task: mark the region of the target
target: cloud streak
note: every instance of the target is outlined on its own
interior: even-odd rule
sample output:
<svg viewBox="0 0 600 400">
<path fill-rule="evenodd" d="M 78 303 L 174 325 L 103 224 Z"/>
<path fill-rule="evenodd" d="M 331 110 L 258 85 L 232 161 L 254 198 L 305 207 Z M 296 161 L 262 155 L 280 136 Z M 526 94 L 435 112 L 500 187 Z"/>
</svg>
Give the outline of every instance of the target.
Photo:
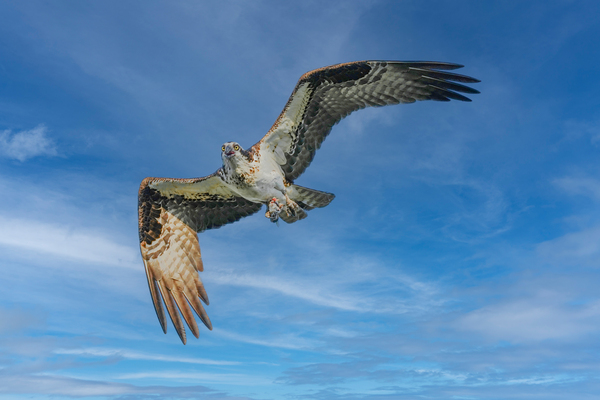
<svg viewBox="0 0 600 400">
<path fill-rule="evenodd" d="M 566 177 L 564 178 L 556 179 L 552 182 L 570 195 L 581 195 L 590 197 L 596 200 L 600 200 L 600 180 L 592 178 L 574 177 Z"/>
<path fill-rule="evenodd" d="M 314 340 L 303 338 L 295 334 L 285 334 L 274 337 L 270 337 L 267 339 L 258 339 L 250 336 L 232 332 L 217 328 L 212 329 L 218 335 L 228 339 L 261 346 L 296 350 L 305 349 L 303 350 L 313 349 L 319 346 L 320 342 Z"/>
<path fill-rule="evenodd" d="M 566 266 L 582 265 L 589 267 L 597 267 L 600 259 L 600 226 L 597 226 L 575 232 L 568 233 L 555 239 L 543 242 L 538 245 L 536 249 L 538 254 L 544 262 L 555 265 Z"/>
<path fill-rule="evenodd" d="M 69 226 L 47 223 L 37 221 L 0 216 L 0 225 L 11 228 L 0 230 L 0 245 L 16 248 L 22 250 L 31 251 L 74 260 L 130 268 L 138 268 L 137 252 L 131 248 L 115 242 L 98 232 L 75 229 Z"/>
<path fill-rule="evenodd" d="M 271 384 L 271 381 L 258 376 L 242 374 L 213 373 L 195 372 L 169 371 L 152 371 L 150 372 L 142 372 L 122 374 L 117 378 L 122 379 L 146 379 L 150 378 L 159 379 L 165 379 L 181 381 L 190 381 L 212 383 L 225 383 L 229 385 L 243 385 L 247 386 L 260 385 L 267 385 Z"/>
<path fill-rule="evenodd" d="M 211 281 L 219 284 L 246 287 L 273 291 L 288 296 L 304 300 L 320 306 L 330 307 L 348 311 L 353 311 L 366 312 L 372 310 L 371 306 L 361 305 L 357 299 L 349 296 L 333 293 L 332 288 L 326 288 L 322 285 L 317 285 L 307 282 L 298 282 L 298 280 L 287 280 L 269 276 L 229 273 L 225 273 L 221 272 L 206 273 L 206 275 Z"/>
<path fill-rule="evenodd" d="M 203 386 L 177 387 L 155 385 L 151 386 L 140 386 L 123 383 L 73 378 L 54 374 L 12 376 L 0 374 L 0 393 L 11 394 L 37 394 L 82 397 L 109 396 L 117 396 L 138 394 L 171 396 L 176 395 L 183 397 L 191 397 L 196 396 L 200 393 L 210 393 L 211 390 Z"/>
<path fill-rule="evenodd" d="M 558 297 L 550 294 L 541 298 L 526 299 L 494 305 L 482 308 L 467 314 L 456 322 L 456 326 L 461 330 L 479 333 L 492 340 L 513 342 L 518 343 L 548 340 L 572 340 L 599 331 L 600 315 L 600 302 L 595 302 L 582 306 L 573 306 L 569 307 L 564 304 L 557 303 L 553 297 Z"/>
<path fill-rule="evenodd" d="M 179 357 L 133 351 L 122 349 L 100 348 L 83 348 L 81 349 L 57 349 L 53 351 L 55 354 L 84 356 L 97 357 L 115 357 L 134 360 L 144 360 L 182 363 L 208 365 L 238 365 L 242 363 L 234 361 L 213 360 L 200 358 L 183 357 Z"/>
<path fill-rule="evenodd" d="M 283 278 L 255 273 L 251 274 L 243 274 L 221 269 L 208 271 L 203 274 L 203 279 L 218 284 L 270 291 L 289 297 L 302 300 L 318 306 L 353 312 L 385 314 L 401 314 L 409 312 L 422 311 L 444 300 L 431 298 L 437 293 L 435 287 L 428 283 L 420 282 L 397 271 L 387 271 L 390 275 L 388 280 L 381 282 L 376 274 L 365 273 L 359 270 L 366 268 L 364 264 L 357 268 L 351 261 L 341 267 L 347 274 L 340 278 L 340 270 L 331 263 L 321 260 L 325 268 L 332 269 L 326 274 L 320 273 L 316 275 L 312 272 L 309 278 L 289 275 Z M 396 292 L 402 289 L 408 290 L 408 298 L 390 298 L 383 302 L 381 297 L 374 298 L 368 293 Z M 384 269 L 371 263 L 369 270 L 384 273 Z"/>
<path fill-rule="evenodd" d="M 47 136 L 48 128 L 44 125 L 39 125 L 33 129 L 21 131 L 14 133 L 10 130 L 5 130 L 0 133 L 0 155 L 10 159 L 15 159 L 22 162 L 34 157 L 41 156 L 55 156 L 58 154 L 54 141 Z"/>
</svg>

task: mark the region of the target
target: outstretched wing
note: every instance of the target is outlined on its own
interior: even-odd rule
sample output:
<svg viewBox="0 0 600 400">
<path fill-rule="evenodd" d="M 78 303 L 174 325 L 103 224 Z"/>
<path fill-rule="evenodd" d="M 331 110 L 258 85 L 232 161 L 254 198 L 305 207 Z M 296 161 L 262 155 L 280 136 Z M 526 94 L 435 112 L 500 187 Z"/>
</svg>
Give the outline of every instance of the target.
<svg viewBox="0 0 600 400">
<path fill-rule="evenodd" d="M 457 92 L 475 94 L 479 91 L 454 82 L 473 83 L 480 82 L 473 78 L 439 70 L 451 70 L 461 68 L 458 64 L 431 62 L 362 61 L 331 66 L 308 72 L 301 77 L 281 114 L 271 129 L 251 150 L 270 155 L 281 165 L 287 179 L 292 181 L 301 175 L 313 160 L 315 153 L 336 123 L 354 111 L 371 106 L 382 106 L 401 103 L 410 103 L 420 100 L 448 101 L 452 99 L 466 101 L 471 100 Z"/>
<path fill-rule="evenodd" d="M 254 203 L 236 195 L 223 184 L 221 178 L 216 173 L 203 178 L 188 179 L 146 178 L 141 184 L 138 197 L 140 246 L 151 295 L 157 315 L 164 332 L 166 333 L 166 320 L 159 294 L 162 298 L 173 323 L 182 342 L 186 344 L 186 332 L 177 308 L 179 309 L 192 333 L 199 338 L 199 330 L 189 304 L 208 328 L 213 328 L 199 297 L 208 305 L 209 301 L 206 292 L 198 274 L 203 268 L 197 233 L 233 222 L 259 211 L 262 205 L 258 203 Z"/>
</svg>

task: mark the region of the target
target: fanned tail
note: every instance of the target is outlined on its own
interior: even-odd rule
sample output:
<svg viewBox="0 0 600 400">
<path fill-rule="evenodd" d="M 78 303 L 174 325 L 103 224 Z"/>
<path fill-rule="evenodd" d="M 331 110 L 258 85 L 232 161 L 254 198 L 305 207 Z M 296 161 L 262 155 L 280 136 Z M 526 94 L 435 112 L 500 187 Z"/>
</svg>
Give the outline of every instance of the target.
<svg viewBox="0 0 600 400">
<path fill-rule="evenodd" d="M 320 191 L 293 184 L 287 188 L 287 193 L 290 199 L 296 203 L 299 207 L 296 211 L 296 215 L 288 215 L 285 211 L 279 214 L 281 219 L 287 223 L 292 223 L 307 217 L 306 211 L 327 206 L 335 198 L 335 194 Z"/>
<path fill-rule="evenodd" d="M 303 209 L 308 211 L 317 208 L 321 208 L 327 206 L 335 198 L 335 194 L 320 191 L 293 184 L 287 188 L 288 196 L 294 201 Z"/>
</svg>

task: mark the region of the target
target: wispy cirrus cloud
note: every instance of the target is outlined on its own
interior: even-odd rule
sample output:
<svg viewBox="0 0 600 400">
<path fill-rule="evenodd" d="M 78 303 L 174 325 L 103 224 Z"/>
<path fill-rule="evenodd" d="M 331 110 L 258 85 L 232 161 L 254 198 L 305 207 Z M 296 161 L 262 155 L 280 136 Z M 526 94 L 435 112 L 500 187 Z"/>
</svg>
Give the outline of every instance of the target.
<svg viewBox="0 0 600 400">
<path fill-rule="evenodd" d="M 303 338 L 294 334 L 289 334 L 281 335 L 278 337 L 272 337 L 264 339 L 260 339 L 246 335 L 227 331 L 219 328 L 214 328 L 213 332 L 218 335 L 231 340 L 262 346 L 288 349 L 292 350 L 305 349 L 312 349 L 318 347 L 321 343 L 314 340 Z"/>
<path fill-rule="evenodd" d="M 137 252 L 129 247 L 115 242 L 100 233 L 56 224 L 46 223 L 38 221 L 0 216 L 0 226 L 12 228 L 0 230 L 0 245 L 17 248 L 23 250 L 44 253 L 60 257 L 95 263 L 120 266 L 130 268 L 137 268 Z"/>
<path fill-rule="evenodd" d="M 180 357 L 132 351 L 124 349 L 102 348 L 92 347 L 94 348 L 68 349 L 58 349 L 54 350 L 54 354 L 96 357 L 115 357 L 134 360 L 140 360 L 157 361 L 183 363 L 207 365 L 237 365 L 242 363 L 234 361 L 215 360 L 200 358 L 184 357 Z"/>
<path fill-rule="evenodd" d="M 57 156 L 57 150 L 54 142 L 47 134 L 48 130 L 45 125 L 41 124 L 32 129 L 20 131 L 14 133 L 10 130 L 5 130 L 0 133 L 0 155 L 10 159 L 15 159 L 23 162 L 31 158 L 38 156 Z"/>
<path fill-rule="evenodd" d="M 467 314 L 457 321 L 457 326 L 462 330 L 480 333 L 488 338 L 518 343 L 548 340 L 570 340 L 593 332 L 597 332 L 600 319 L 600 302 L 595 302 L 581 306 L 570 306 L 554 300 L 557 295 L 549 295 L 536 298 L 522 299 L 494 305 L 482 308 Z"/>
<path fill-rule="evenodd" d="M 199 393 L 209 393 L 213 391 L 203 386 L 176 387 L 155 385 L 151 386 L 141 386 L 124 383 L 104 381 L 100 380 L 82 379 L 53 374 L 25 375 L 16 376 L 8 375 L 0 375 L 0 393 L 21 394 L 37 394 L 81 397 L 138 395 L 169 395 L 178 398 L 197 398 Z"/>
<path fill-rule="evenodd" d="M 567 139 L 573 139 L 581 137 L 588 137 L 592 145 L 597 146 L 600 144 L 600 120 L 570 120 L 565 122 L 564 127 Z"/>
<path fill-rule="evenodd" d="M 40 325 L 41 319 L 39 315 L 32 313 L 28 310 L 19 308 L 10 308 L 0 307 L 0 334 L 19 332 L 25 329 Z"/>
<path fill-rule="evenodd" d="M 218 373 L 171 371 L 149 371 L 147 372 L 140 372 L 124 374 L 119 376 L 119 379 L 146 379 L 150 378 L 161 379 L 172 379 L 180 381 L 198 381 L 210 383 L 225 383 L 228 385 L 268 385 L 273 382 L 269 379 L 257 376 L 242 374 Z"/>
<path fill-rule="evenodd" d="M 388 281 L 381 282 L 376 275 L 361 274 L 360 268 L 349 263 L 344 265 L 344 271 L 348 274 L 342 277 L 337 269 L 332 269 L 326 274 L 319 276 L 302 277 L 294 275 L 289 275 L 283 278 L 267 275 L 238 273 L 224 269 L 208 271 L 204 273 L 205 279 L 213 283 L 271 291 L 286 296 L 302 300 L 319 306 L 354 312 L 386 314 L 403 314 L 409 312 L 421 311 L 434 305 L 441 300 L 432 298 L 436 293 L 436 288 L 431 284 L 422 282 L 396 271 L 390 276 Z M 388 298 L 386 302 L 382 304 L 381 298 L 370 298 L 370 293 L 393 292 L 403 290 L 409 293 L 407 298 Z M 373 264 L 370 268 L 384 270 L 380 266 Z M 322 261 L 324 266 L 335 265 L 331 262 Z"/>
<path fill-rule="evenodd" d="M 334 293 L 330 290 L 326 291 L 323 285 L 309 285 L 278 278 L 271 276 L 263 276 L 246 274 L 228 273 L 223 271 L 218 273 L 212 272 L 207 274 L 211 281 L 221 284 L 254 288 L 274 291 L 284 295 L 302 299 L 321 306 L 336 308 L 349 311 L 368 311 L 370 307 L 361 306 L 357 300 L 352 297 Z"/>
<path fill-rule="evenodd" d="M 569 194 L 574 195 L 579 195 L 588 196 L 598 200 L 600 200 L 600 180 L 588 177 L 566 177 L 557 179 L 552 182 L 560 188 Z"/>
<path fill-rule="evenodd" d="M 597 266 L 600 259 L 600 225 L 583 230 L 569 233 L 554 239 L 540 243 L 536 249 L 538 254 L 544 262 L 552 264 L 564 266 L 581 265 L 592 267 Z"/>
</svg>

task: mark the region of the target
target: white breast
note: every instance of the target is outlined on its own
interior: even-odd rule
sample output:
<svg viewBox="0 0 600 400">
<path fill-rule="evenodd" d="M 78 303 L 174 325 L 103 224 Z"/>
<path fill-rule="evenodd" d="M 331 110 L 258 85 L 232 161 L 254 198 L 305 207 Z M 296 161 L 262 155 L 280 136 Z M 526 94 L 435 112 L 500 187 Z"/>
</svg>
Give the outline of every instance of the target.
<svg viewBox="0 0 600 400">
<path fill-rule="evenodd" d="M 274 197 L 282 201 L 286 200 L 283 194 L 284 188 L 284 176 L 280 166 L 272 157 L 260 157 L 255 161 L 249 162 L 245 160 L 241 160 L 235 165 L 231 165 L 229 176 L 227 183 L 231 190 L 250 201 L 264 203 L 269 201 Z"/>
</svg>

